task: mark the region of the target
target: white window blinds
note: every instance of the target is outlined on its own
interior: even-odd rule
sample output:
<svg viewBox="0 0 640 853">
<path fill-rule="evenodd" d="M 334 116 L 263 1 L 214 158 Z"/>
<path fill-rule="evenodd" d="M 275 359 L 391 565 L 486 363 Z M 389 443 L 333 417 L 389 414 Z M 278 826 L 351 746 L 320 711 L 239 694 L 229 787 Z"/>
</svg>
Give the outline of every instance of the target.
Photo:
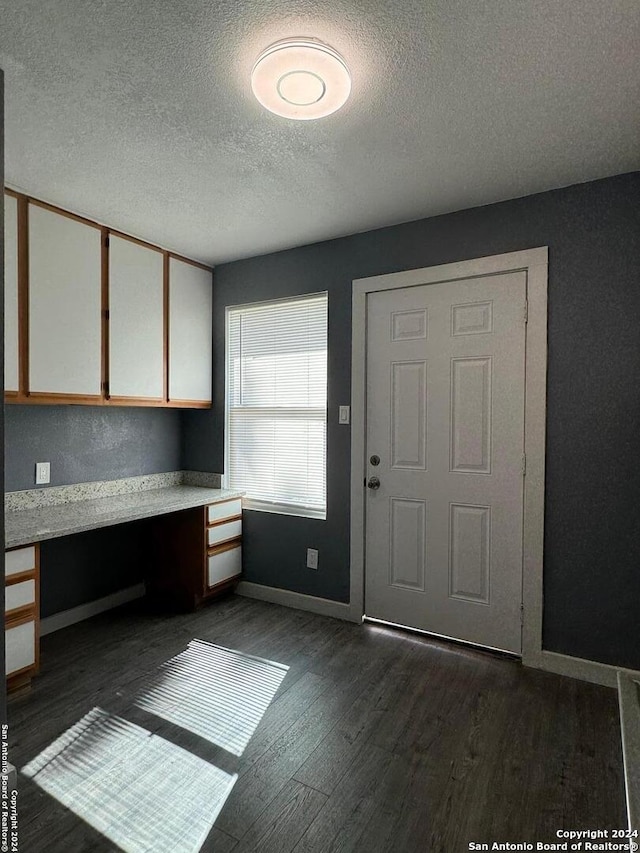
<svg viewBox="0 0 640 853">
<path fill-rule="evenodd" d="M 227 312 L 226 434 L 228 486 L 245 491 L 249 506 L 324 517 L 326 512 L 327 324 L 327 293 L 294 299 L 229 308 Z"/>
</svg>

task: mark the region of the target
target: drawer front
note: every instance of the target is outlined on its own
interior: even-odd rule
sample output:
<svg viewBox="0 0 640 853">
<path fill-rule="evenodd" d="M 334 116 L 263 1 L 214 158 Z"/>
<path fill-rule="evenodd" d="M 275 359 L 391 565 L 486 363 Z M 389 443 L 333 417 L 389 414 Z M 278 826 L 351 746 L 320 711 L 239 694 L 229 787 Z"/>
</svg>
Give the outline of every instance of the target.
<svg viewBox="0 0 640 853">
<path fill-rule="evenodd" d="M 34 666 L 36 661 L 36 648 L 35 621 L 30 621 L 5 630 L 5 644 L 6 674 L 9 675 L 28 666 Z"/>
<path fill-rule="evenodd" d="M 9 611 L 35 603 L 36 597 L 36 592 L 35 579 L 31 579 L 15 584 L 7 585 L 5 591 L 5 612 Z"/>
<path fill-rule="evenodd" d="M 240 516 L 242 511 L 242 503 L 240 498 L 208 506 L 208 522 L 211 523 L 224 519 Z"/>
<path fill-rule="evenodd" d="M 36 563 L 36 546 L 31 546 L 11 551 L 5 552 L 5 575 L 6 577 L 28 571 L 35 571 Z"/>
<path fill-rule="evenodd" d="M 210 546 L 224 542 L 241 536 L 242 530 L 242 519 L 227 522 L 208 528 L 208 545 Z"/>
<path fill-rule="evenodd" d="M 240 574 L 242 570 L 241 546 L 208 555 L 208 586 L 211 587 L 223 581 L 236 576 Z"/>
</svg>

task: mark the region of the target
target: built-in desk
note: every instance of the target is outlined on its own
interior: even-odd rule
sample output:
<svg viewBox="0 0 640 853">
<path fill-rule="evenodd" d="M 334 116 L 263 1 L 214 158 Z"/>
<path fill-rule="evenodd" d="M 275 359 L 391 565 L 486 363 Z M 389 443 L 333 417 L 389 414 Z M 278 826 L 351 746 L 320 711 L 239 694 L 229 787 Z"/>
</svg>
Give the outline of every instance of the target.
<svg viewBox="0 0 640 853">
<path fill-rule="evenodd" d="M 104 527 L 205 506 L 241 498 L 242 492 L 185 485 L 172 486 L 97 498 L 76 500 L 61 504 L 55 504 L 13 511 L 5 512 L 5 550 L 50 539 L 92 530 Z"/>
<path fill-rule="evenodd" d="M 39 665 L 39 542 L 143 519 L 159 519 L 149 526 L 149 562 L 148 593 L 190 610 L 236 582 L 241 572 L 242 492 L 180 482 L 183 472 L 169 474 L 92 484 L 85 484 L 8 494 L 5 516 L 5 612 L 6 668 L 9 689 L 20 687 L 29 682 Z"/>
</svg>

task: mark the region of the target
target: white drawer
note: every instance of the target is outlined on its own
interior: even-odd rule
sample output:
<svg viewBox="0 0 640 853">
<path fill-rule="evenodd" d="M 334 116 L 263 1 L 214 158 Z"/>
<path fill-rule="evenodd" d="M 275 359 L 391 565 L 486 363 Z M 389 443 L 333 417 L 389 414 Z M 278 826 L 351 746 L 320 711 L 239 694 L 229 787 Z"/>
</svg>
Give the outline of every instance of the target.
<svg viewBox="0 0 640 853">
<path fill-rule="evenodd" d="M 11 576 L 22 572 L 34 570 L 36 565 L 36 546 L 31 546 L 11 551 L 5 552 L 5 576 Z"/>
<path fill-rule="evenodd" d="M 208 522 L 210 523 L 224 519 L 240 516 L 242 511 L 242 503 L 240 498 L 226 501 L 208 506 Z"/>
<path fill-rule="evenodd" d="M 240 536 L 242 532 L 242 519 L 222 523 L 208 529 L 208 545 L 210 546 L 221 543 Z"/>
<path fill-rule="evenodd" d="M 10 675 L 24 668 L 35 664 L 36 656 L 35 621 L 31 621 L 5 630 L 5 646 L 6 674 Z"/>
<path fill-rule="evenodd" d="M 242 570 L 242 559 L 241 554 L 242 548 L 238 546 L 225 551 L 220 552 L 209 555 L 208 560 L 208 586 L 211 587 L 223 581 L 236 576 L 240 574 Z"/>
<path fill-rule="evenodd" d="M 35 579 L 31 579 L 15 584 L 7 585 L 5 589 L 5 612 L 17 609 L 26 605 L 34 604 L 36 595 Z"/>
</svg>

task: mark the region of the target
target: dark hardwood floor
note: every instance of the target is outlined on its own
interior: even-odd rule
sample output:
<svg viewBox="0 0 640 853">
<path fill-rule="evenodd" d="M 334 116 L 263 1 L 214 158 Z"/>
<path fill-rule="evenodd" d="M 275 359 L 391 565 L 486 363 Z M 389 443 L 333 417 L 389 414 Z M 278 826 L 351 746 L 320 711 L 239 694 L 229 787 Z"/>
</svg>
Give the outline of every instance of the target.
<svg viewBox="0 0 640 853">
<path fill-rule="evenodd" d="M 371 625 L 358 626 L 231 595 L 195 614 L 166 617 L 147 612 L 141 604 L 113 611 L 42 639 L 41 672 L 30 693 L 9 702 L 10 759 L 19 769 L 19 850 L 33 852 L 122 851 L 308 853 L 335 851 L 450 853 L 469 850 L 470 842 L 557 841 L 557 829 L 619 829 L 626 825 L 617 701 L 613 690 L 522 668 L 516 661 Z"/>
</svg>

